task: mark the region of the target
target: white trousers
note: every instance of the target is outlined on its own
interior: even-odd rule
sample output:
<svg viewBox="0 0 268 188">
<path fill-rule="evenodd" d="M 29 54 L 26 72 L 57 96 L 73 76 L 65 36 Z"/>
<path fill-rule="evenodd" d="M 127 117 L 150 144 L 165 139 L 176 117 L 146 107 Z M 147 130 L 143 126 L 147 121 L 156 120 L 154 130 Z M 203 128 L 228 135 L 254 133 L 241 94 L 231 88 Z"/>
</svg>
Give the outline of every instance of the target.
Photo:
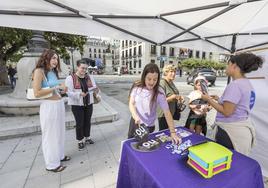
<svg viewBox="0 0 268 188">
<path fill-rule="evenodd" d="M 54 169 L 60 166 L 60 160 L 64 158 L 64 153 L 65 131 L 65 110 L 64 101 L 62 100 L 44 100 L 40 106 L 40 117 L 42 137 L 42 148 L 45 161 L 46 168 L 49 169 Z"/>
</svg>

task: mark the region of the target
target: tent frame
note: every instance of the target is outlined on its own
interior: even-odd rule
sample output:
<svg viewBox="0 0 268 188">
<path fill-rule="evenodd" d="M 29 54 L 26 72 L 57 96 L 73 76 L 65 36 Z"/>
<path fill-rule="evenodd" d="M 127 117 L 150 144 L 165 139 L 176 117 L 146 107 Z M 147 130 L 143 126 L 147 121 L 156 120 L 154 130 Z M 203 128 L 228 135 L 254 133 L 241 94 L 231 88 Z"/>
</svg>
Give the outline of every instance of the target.
<svg viewBox="0 0 268 188">
<path fill-rule="evenodd" d="M 72 12 L 73 13 L 56 13 L 42 12 L 26 11 L 0 10 L 0 14 L 9 15 L 39 16 L 60 17 L 64 17 L 83 18 L 90 19 L 125 33 L 148 42 L 153 44 L 163 46 L 161 45 L 194 41 L 198 40 L 202 40 L 213 45 L 218 47 L 230 53 L 241 51 L 268 44 L 268 42 L 265 42 L 250 46 L 238 49 L 235 48 L 236 43 L 236 39 L 238 36 L 249 35 L 268 35 L 268 32 L 242 33 L 235 33 L 203 37 L 191 31 L 205 23 L 210 21 L 231 10 L 234 9 L 244 3 L 249 3 L 264 0 L 248 0 L 245 2 L 235 4 L 231 4 L 229 1 L 202 6 L 187 9 L 176 11 L 164 13 L 157 16 L 148 16 L 126 15 L 108 15 L 86 14 L 64 4 L 58 2 L 54 0 L 44 0 L 44 1 Z M 102 20 L 103 18 L 116 19 L 159 19 L 178 28 L 182 30 L 181 32 L 160 43 L 158 43 L 147 38 L 127 30 Z M 210 9 L 224 7 L 225 8 L 214 14 L 195 24 L 188 28 L 185 28 L 179 25 L 174 23 L 166 18 L 164 17 L 167 16 L 192 12 Z M 229 49 L 218 44 L 208 39 L 223 37 L 227 36 L 232 36 L 232 45 Z M 176 40 L 174 41 L 172 40 L 186 33 L 188 33 L 194 36 L 195 38 L 186 39 L 182 40 Z"/>
</svg>

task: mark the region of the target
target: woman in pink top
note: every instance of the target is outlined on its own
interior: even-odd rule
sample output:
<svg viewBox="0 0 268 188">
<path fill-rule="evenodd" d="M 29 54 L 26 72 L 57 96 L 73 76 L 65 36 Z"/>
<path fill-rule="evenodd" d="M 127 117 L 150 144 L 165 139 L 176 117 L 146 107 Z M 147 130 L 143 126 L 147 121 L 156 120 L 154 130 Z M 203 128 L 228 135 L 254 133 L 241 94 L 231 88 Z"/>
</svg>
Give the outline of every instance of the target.
<svg viewBox="0 0 268 188">
<path fill-rule="evenodd" d="M 208 101 L 209 104 L 217 110 L 216 122 L 215 123 L 217 130 L 215 138 L 217 142 L 227 147 L 227 148 L 234 149 L 246 155 L 249 154 L 254 142 L 255 136 L 255 130 L 251 123 L 249 119 L 249 114 L 254 105 L 255 99 L 255 93 L 253 88 L 251 84 L 247 78 L 246 78 L 245 74 L 256 70 L 262 66 L 263 62 L 261 58 L 253 54 L 249 53 L 242 53 L 230 57 L 226 70 L 226 74 L 232 78 L 232 82 L 226 86 L 223 94 L 220 98 L 216 96 L 209 96 L 205 94 L 202 95 L 202 99 Z"/>
<path fill-rule="evenodd" d="M 145 124 L 148 128 L 150 132 L 153 132 L 155 128 L 154 124 L 157 117 L 156 109 L 158 104 L 164 112 L 168 125 L 172 139 L 176 143 L 180 143 L 182 139 L 176 135 L 175 129 L 173 120 L 166 99 L 164 92 L 159 89 L 160 73 L 159 69 L 156 64 L 150 63 L 145 66 L 145 67 L 142 73 L 141 80 L 134 83 L 130 91 L 129 100 L 129 108 L 132 116 L 130 122 L 129 130 L 128 134 L 128 138 L 132 138 L 134 135 L 135 128 L 137 128 L 141 123 Z"/>
</svg>

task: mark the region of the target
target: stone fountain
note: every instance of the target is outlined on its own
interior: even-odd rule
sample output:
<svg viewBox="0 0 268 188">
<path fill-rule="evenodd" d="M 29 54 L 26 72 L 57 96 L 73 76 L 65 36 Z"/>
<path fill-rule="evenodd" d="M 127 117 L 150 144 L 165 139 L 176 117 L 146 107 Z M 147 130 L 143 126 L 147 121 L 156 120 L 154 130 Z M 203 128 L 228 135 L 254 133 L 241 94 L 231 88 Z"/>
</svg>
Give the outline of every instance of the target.
<svg viewBox="0 0 268 188">
<path fill-rule="evenodd" d="M 17 65 L 18 79 L 16 86 L 14 90 L 11 94 L 0 95 L 0 113 L 8 115 L 31 115 L 38 114 L 41 101 L 38 100 L 34 101 L 28 101 L 26 98 L 26 90 L 32 75 L 32 72 L 41 54 L 45 48 L 49 48 L 49 43 L 43 38 L 43 32 L 39 31 L 33 31 L 33 37 L 29 40 L 28 45 L 28 51 L 24 53 L 22 58 L 19 61 Z"/>
</svg>

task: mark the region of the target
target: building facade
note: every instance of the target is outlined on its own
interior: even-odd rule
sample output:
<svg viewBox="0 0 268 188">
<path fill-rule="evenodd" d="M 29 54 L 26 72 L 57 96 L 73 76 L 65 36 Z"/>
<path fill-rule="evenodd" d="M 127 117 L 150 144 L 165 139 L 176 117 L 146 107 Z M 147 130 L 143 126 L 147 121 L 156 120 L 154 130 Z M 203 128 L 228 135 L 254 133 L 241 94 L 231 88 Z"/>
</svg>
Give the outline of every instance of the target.
<svg viewBox="0 0 268 188">
<path fill-rule="evenodd" d="M 150 43 L 144 42 L 140 42 L 129 40 L 120 40 L 120 60 L 119 65 L 121 69 L 121 72 L 125 73 L 134 74 L 141 74 L 142 71 L 145 65 L 149 63 L 155 63 L 162 69 L 165 64 L 173 64 L 177 66 L 183 59 L 190 58 L 196 58 L 209 59 L 218 60 L 218 56 L 212 52 L 208 52 L 195 49 L 190 49 L 177 47 L 168 45 L 166 46 L 160 46 L 154 45 Z"/>
</svg>

